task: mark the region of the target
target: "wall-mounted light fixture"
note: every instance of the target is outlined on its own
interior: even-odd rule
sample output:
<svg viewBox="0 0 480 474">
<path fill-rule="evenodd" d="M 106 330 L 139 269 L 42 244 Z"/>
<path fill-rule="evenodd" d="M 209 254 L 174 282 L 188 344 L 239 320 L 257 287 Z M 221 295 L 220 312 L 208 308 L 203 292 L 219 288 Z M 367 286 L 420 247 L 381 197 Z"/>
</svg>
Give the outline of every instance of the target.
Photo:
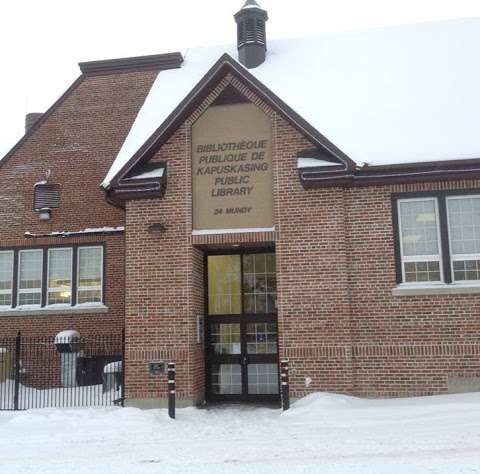
<svg viewBox="0 0 480 474">
<path fill-rule="evenodd" d="M 149 234 L 165 233 L 167 229 L 166 225 L 163 223 L 156 223 L 149 225 L 148 230 Z"/>
<path fill-rule="evenodd" d="M 49 208 L 43 208 L 38 211 L 40 220 L 43 221 L 45 221 L 50 220 L 51 216 L 51 209 Z"/>
</svg>

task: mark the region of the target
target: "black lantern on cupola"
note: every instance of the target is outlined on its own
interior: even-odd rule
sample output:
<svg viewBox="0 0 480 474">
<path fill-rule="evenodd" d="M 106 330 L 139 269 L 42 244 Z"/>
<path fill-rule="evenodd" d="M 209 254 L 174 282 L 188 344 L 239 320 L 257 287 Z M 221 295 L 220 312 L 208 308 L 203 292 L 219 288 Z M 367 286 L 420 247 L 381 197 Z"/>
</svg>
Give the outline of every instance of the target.
<svg viewBox="0 0 480 474">
<path fill-rule="evenodd" d="M 255 0 L 247 0 L 243 7 L 234 17 L 237 24 L 237 44 L 239 55 L 239 61 L 247 68 L 255 68 L 265 61 L 267 48 L 266 41 L 266 22 L 268 19 L 267 11 L 261 8 Z"/>
</svg>

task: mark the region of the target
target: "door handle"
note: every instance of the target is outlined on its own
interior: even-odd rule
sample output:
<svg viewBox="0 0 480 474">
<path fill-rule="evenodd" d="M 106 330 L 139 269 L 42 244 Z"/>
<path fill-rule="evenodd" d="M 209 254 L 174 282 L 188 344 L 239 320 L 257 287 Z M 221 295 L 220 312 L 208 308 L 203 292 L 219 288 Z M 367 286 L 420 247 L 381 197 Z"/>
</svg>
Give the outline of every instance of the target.
<svg viewBox="0 0 480 474">
<path fill-rule="evenodd" d="M 248 364 L 248 357 L 246 356 L 245 355 L 242 359 L 242 364 L 243 366 L 247 366 Z"/>
</svg>

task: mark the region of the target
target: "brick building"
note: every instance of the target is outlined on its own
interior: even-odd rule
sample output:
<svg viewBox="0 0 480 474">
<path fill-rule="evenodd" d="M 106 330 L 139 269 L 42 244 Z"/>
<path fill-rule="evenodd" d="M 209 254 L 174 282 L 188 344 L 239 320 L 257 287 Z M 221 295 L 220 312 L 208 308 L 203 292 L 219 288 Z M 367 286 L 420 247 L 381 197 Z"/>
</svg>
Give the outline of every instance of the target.
<svg viewBox="0 0 480 474">
<path fill-rule="evenodd" d="M 165 377 L 150 374 L 151 361 L 176 361 L 178 395 L 185 405 L 210 400 L 268 400 L 278 398 L 278 360 L 290 359 L 292 394 L 298 397 L 314 391 L 330 391 L 370 396 L 406 396 L 480 390 L 480 138 L 475 118 L 480 103 L 478 66 L 472 60 L 480 45 L 479 20 L 443 22 L 283 41 L 266 41 L 267 13 L 251 0 L 237 13 L 238 41 L 234 46 L 193 49 L 185 56 L 174 54 L 81 63 L 81 76 L 32 127 L 0 163 L 0 216 L 5 224 L 0 230 L 0 334 L 51 334 L 68 329 L 84 334 L 126 331 L 125 380 L 127 404 L 158 407 L 165 398 Z"/>
</svg>

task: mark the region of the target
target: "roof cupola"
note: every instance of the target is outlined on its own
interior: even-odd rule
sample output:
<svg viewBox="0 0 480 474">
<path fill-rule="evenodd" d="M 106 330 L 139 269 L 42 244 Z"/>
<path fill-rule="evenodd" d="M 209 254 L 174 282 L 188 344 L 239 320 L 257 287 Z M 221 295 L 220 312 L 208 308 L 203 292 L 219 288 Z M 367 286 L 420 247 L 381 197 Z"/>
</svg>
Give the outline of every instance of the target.
<svg viewBox="0 0 480 474">
<path fill-rule="evenodd" d="M 250 69 L 258 66 L 265 61 L 267 48 L 266 43 L 266 22 L 268 19 L 267 11 L 261 8 L 259 4 L 254 0 L 247 0 L 240 11 L 234 17 L 237 24 L 237 44 L 239 55 L 239 61 L 246 67 Z"/>
</svg>

